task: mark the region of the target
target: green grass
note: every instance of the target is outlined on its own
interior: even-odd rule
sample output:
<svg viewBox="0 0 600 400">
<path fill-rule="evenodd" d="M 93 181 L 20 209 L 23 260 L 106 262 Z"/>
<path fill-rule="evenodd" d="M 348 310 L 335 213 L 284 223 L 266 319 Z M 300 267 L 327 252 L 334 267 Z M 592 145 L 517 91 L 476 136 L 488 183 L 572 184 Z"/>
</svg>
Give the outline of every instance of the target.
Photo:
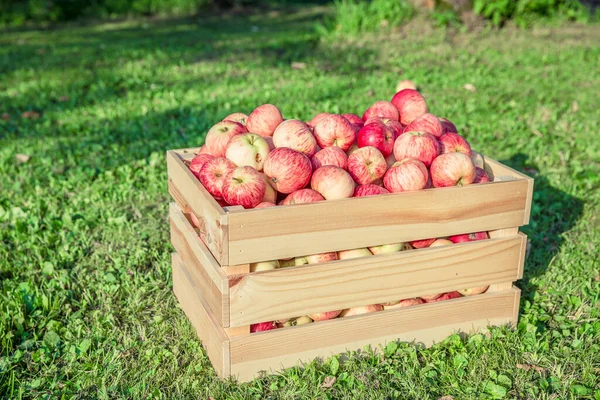
<svg viewBox="0 0 600 400">
<path fill-rule="evenodd" d="M 600 177 L 600 160 L 597 64 L 600 56 L 598 27 L 565 26 L 554 29 L 487 31 L 461 34 L 414 25 L 399 33 L 369 36 L 350 41 L 317 38 L 312 29 L 322 10 L 300 8 L 266 14 L 207 16 L 200 19 L 114 24 L 44 31 L 3 32 L 0 36 L 0 115 L 0 248 L 0 398 L 167 398 L 262 399 L 266 398 L 435 399 L 447 395 L 455 398 L 600 399 Z M 324 360 L 240 385 L 232 381 L 220 382 L 171 291 L 167 207 L 169 200 L 164 150 L 201 145 L 208 127 L 233 111 L 249 112 L 257 105 L 268 101 L 278 105 L 286 117 L 308 119 L 320 111 L 360 113 L 375 100 L 391 98 L 399 79 L 415 80 L 435 113 L 452 119 L 475 148 L 536 178 L 531 224 L 524 229 L 532 243 L 526 264 L 518 330 L 493 329 L 490 339 L 479 334 L 465 341 L 455 336 L 427 350 L 404 344 L 388 346 L 384 358 L 365 352 Z M 329 375 L 337 378 L 331 388 L 320 387 Z M 16 162 L 16 153 L 31 155 L 29 162 Z M 306 63 L 305 69 L 290 68 L 293 61 Z M 467 82 L 475 86 L 475 93 L 464 89 Z"/>
</svg>

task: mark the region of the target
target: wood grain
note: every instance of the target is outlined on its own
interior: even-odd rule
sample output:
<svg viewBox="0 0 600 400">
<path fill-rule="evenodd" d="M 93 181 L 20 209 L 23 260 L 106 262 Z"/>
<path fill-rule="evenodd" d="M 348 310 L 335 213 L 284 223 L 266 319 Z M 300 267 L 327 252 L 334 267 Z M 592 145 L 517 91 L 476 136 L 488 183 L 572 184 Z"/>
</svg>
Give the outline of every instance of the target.
<svg viewBox="0 0 600 400">
<path fill-rule="evenodd" d="M 431 248 L 310 265 L 253 273 L 236 278 L 230 289 L 230 326 L 234 327 L 260 322 L 294 317 L 313 313 L 387 302 L 412 297 L 517 280 L 524 235 Z"/>
</svg>

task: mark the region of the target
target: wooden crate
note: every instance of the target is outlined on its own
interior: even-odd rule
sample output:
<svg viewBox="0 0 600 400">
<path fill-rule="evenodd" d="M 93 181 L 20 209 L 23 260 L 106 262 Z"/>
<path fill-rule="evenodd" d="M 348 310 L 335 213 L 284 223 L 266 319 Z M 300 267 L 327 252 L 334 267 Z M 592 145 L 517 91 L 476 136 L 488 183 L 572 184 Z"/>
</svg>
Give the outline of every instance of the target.
<svg viewBox="0 0 600 400">
<path fill-rule="evenodd" d="M 196 329 L 216 370 L 221 377 L 234 376 L 241 380 L 252 379 L 261 370 L 274 371 L 304 361 L 394 340 L 415 341 L 429 345 L 456 331 L 471 332 L 492 325 L 515 324 L 518 318 L 519 291 L 511 284 L 522 277 L 527 237 L 518 232 L 518 226 L 528 223 L 533 183 L 531 179 L 495 161 L 489 161 L 497 182 L 457 188 L 432 189 L 416 192 L 253 210 L 220 207 L 184 165 L 193 155 L 194 149 L 168 152 L 169 189 L 176 202 L 170 205 L 171 238 L 176 252 L 173 257 L 174 290 L 186 314 Z M 491 233 L 488 240 L 252 273 L 247 263 L 316 253 L 479 231 Z M 250 334 L 249 324 L 462 289 L 490 285 L 486 294 L 405 308 Z M 202 222 L 199 230 L 191 226 L 188 213 L 192 213 Z"/>
</svg>

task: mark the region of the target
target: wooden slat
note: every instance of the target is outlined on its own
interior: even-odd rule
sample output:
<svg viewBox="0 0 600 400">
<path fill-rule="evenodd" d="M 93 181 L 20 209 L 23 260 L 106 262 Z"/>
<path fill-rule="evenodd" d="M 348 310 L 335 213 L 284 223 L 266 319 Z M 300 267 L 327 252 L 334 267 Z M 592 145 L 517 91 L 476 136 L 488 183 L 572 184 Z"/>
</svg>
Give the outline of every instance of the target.
<svg viewBox="0 0 600 400">
<path fill-rule="evenodd" d="M 225 334 L 212 314 L 208 311 L 206 305 L 198 293 L 198 289 L 193 286 L 190 278 L 183 267 L 182 262 L 177 254 L 173 254 L 172 261 L 173 267 L 173 290 L 185 314 L 195 329 L 210 360 L 217 373 L 222 378 L 227 378 L 230 374 L 230 346 L 229 339 Z"/>
<path fill-rule="evenodd" d="M 490 325 L 514 324 L 514 305 L 519 295 L 518 289 L 503 292 L 491 293 L 440 302 L 352 317 L 337 319 L 232 338 L 230 343 L 231 359 L 231 373 L 242 381 L 250 380 L 260 371 L 275 371 L 296 365 L 298 361 L 309 361 L 316 357 L 326 357 L 349 350 L 358 350 L 368 345 L 374 346 L 395 340 L 414 341 L 428 345 L 442 340 L 456 331 L 467 333 L 482 329 Z"/>
<path fill-rule="evenodd" d="M 294 317 L 313 313 L 386 302 L 412 297 L 517 280 L 519 260 L 524 236 L 514 236 L 440 247 L 423 249 L 333 262 L 316 265 L 310 265 L 253 273 L 239 277 L 230 283 L 230 326 L 235 327 L 260 322 Z"/>
<path fill-rule="evenodd" d="M 170 193 L 181 209 L 185 209 L 189 208 L 203 225 L 199 228 L 201 237 L 206 245 L 221 265 L 228 265 L 228 256 L 229 252 L 228 247 L 227 214 L 207 191 L 191 172 L 184 164 L 176 152 L 172 151 L 167 151 L 167 160 L 169 183 L 168 185 Z"/>
<path fill-rule="evenodd" d="M 175 203 L 170 203 L 171 242 L 176 251 L 183 262 L 192 282 L 199 290 L 207 304 L 210 311 L 214 313 L 221 326 L 229 326 L 229 283 L 227 277 L 197 235 L 190 223 Z"/>
</svg>

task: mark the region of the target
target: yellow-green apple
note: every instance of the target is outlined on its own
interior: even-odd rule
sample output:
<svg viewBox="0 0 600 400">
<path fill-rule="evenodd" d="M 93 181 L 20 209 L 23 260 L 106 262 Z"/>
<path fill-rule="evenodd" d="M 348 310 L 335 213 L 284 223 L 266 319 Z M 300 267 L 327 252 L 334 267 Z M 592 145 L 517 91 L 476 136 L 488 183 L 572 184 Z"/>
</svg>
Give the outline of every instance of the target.
<svg viewBox="0 0 600 400">
<path fill-rule="evenodd" d="M 327 200 L 343 199 L 352 197 L 355 187 L 354 179 L 342 168 L 334 166 L 323 166 L 314 171 L 311 180 L 311 188 L 319 193 Z"/>
<path fill-rule="evenodd" d="M 305 187 L 310 180 L 312 171 L 312 164 L 308 157 L 297 151 L 290 148 L 277 148 L 269 153 L 265 162 L 263 169 L 265 174 L 269 179 L 269 183 L 280 193 L 288 194 Z"/>
<path fill-rule="evenodd" d="M 246 166 L 250 166 L 258 171 L 262 170 L 266 158 L 270 151 L 268 144 L 262 137 L 254 133 L 246 133 L 232 137 L 227 146 L 225 154 L 226 158 L 232 161 L 237 167 Z"/>
<path fill-rule="evenodd" d="M 288 205 L 309 203 L 319 201 L 325 201 L 324 197 L 316 191 L 311 189 L 299 189 L 299 190 L 292 192 L 279 204 L 284 205 Z"/>
<path fill-rule="evenodd" d="M 488 239 L 489 237 L 486 231 L 482 232 L 477 232 L 465 234 L 455 235 L 448 238 L 451 242 L 455 243 L 459 243 L 475 241 Z"/>
<path fill-rule="evenodd" d="M 425 301 L 425 302 L 429 302 L 433 301 L 441 296 L 442 296 L 443 293 L 437 293 L 439 294 L 435 294 L 429 295 L 421 296 L 419 297 Z"/>
<path fill-rule="evenodd" d="M 396 162 L 386 173 L 383 180 L 385 188 L 392 193 L 421 190 L 426 187 L 428 179 L 428 171 L 424 164 L 418 160 L 410 158 L 405 158 L 400 161 Z"/>
<path fill-rule="evenodd" d="M 255 133 L 261 136 L 272 136 L 276 128 L 283 122 L 283 118 L 281 112 L 276 106 L 269 104 L 263 104 L 255 109 L 248 117 L 246 121 L 246 127 L 249 132 Z"/>
<path fill-rule="evenodd" d="M 370 305 L 359 307 L 355 307 L 343 310 L 340 314 L 340 317 L 347 317 L 351 316 L 364 314 L 374 312 L 383 311 L 383 306 L 380 304 L 372 304 L 374 305 Z"/>
<path fill-rule="evenodd" d="M 471 151 L 471 158 L 474 164 L 477 168 L 485 169 L 485 160 L 484 155 L 476 151 L 472 150 Z"/>
<path fill-rule="evenodd" d="M 372 184 L 367 184 L 365 185 L 361 185 L 355 188 L 354 192 L 353 197 L 361 197 L 377 195 L 382 194 L 386 194 L 390 193 L 388 190 L 378 185 Z"/>
<path fill-rule="evenodd" d="M 316 153 L 317 143 L 309 127 L 304 122 L 294 119 L 283 121 L 276 129 L 273 134 L 273 142 L 276 148 L 283 147 L 291 148 L 304 154 L 308 157 L 312 157 Z"/>
<path fill-rule="evenodd" d="M 484 293 L 488 290 L 489 286 L 484 286 L 482 287 L 465 289 L 461 290 L 458 290 L 459 293 L 464 296 L 469 296 L 476 295 Z"/>
<path fill-rule="evenodd" d="M 444 133 L 444 129 L 439 119 L 434 115 L 430 113 L 425 113 L 416 119 L 407 126 L 405 127 L 404 131 L 409 132 L 411 131 L 426 132 L 431 134 L 438 138 L 440 138 Z"/>
<path fill-rule="evenodd" d="M 383 155 L 377 148 L 370 146 L 360 148 L 348 157 L 348 171 L 352 178 L 360 185 L 370 184 L 384 177 L 387 168 L 386 160 Z"/>
<path fill-rule="evenodd" d="M 345 118 L 337 114 L 332 114 L 322 118 L 314 127 L 313 132 L 319 146 L 322 148 L 333 146 L 340 147 L 343 151 L 347 151 L 355 141 L 356 133 L 354 126 Z"/>
<path fill-rule="evenodd" d="M 432 182 L 434 187 L 462 186 L 470 184 L 474 181 L 476 174 L 476 169 L 470 157 L 464 153 L 455 152 L 451 153 L 446 153 L 439 156 L 431 163 L 430 171 Z"/>
<path fill-rule="evenodd" d="M 250 266 L 250 272 L 273 270 L 280 267 L 279 262 L 278 260 L 274 260 L 270 261 L 266 261 L 255 263 L 251 263 Z"/>
<path fill-rule="evenodd" d="M 425 132 L 405 131 L 402 135 L 398 137 L 394 143 L 393 153 L 396 159 L 401 160 L 405 158 L 413 158 L 423 162 L 427 168 L 429 167 L 433 161 L 441 152 L 440 144 L 436 137 L 429 133 Z"/>
<path fill-rule="evenodd" d="M 388 156 L 393 152 L 394 146 L 394 133 L 392 129 L 383 123 L 381 119 L 374 118 L 367 121 L 363 127 L 359 131 L 357 135 L 357 144 L 360 149 L 367 146 L 372 146 L 378 149 L 383 154 L 384 158 Z"/>
<path fill-rule="evenodd" d="M 250 333 L 265 331 L 276 329 L 277 329 L 277 324 L 273 321 L 269 321 L 271 322 L 263 322 L 255 324 L 251 324 L 250 329 Z"/>
<path fill-rule="evenodd" d="M 224 157 L 225 155 L 226 148 L 231 138 L 237 135 L 248 132 L 245 126 L 237 122 L 231 121 L 221 121 L 213 126 L 208 132 L 205 139 L 206 145 L 211 154 L 217 157 Z"/>
<path fill-rule="evenodd" d="M 347 170 L 348 161 L 348 157 L 346 153 L 339 147 L 331 146 L 318 151 L 312 158 L 311 160 L 314 171 L 315 170 L 323 166 L 330 165 L 339 167 Z"/>
<path fill-rule="evenodd" d="M 190 171 L 199 179 L 199 173 L 203 165 L 208 161 L 214 158 L 212 155 L 204 153 L 200 153 L 200 154 L 195 155 L 193 159 L 191 161 L 189 167 Z"/>
<path fill-rule="evenodd" d="M 257 170 L 249 166 L 244 166 L 236 168 L 225 177 L 222 188 L 222 195 L 224 200 L 231 205 L 240 205 L 246 209 L 253 208 L 261 202 L 265 194 L 266 188 L 266 184 L 261 175 Z"/>
<path fill-rule="evenodd" d="M 356 249 L 352 249 L 348 250 L 338 251 L 338 259 L 341 260 L 357 258 L 369 256 L 373 255 L 372 254 L 367 248 L 358 248 Z"/>
<path fill-rule="evenodd" d="M 447 239 L 446 239 L 441 238 L 437 239 L 432 243 L 427 247 L 437 247 L 449 245 L 453 244 L 453 242 Z"/>
<path fill-rule="evenodd" d="M 405 243 L 401 242 L 400 243 L 384 244 L 385 245 L 373 246 L 368 248 L 370 252 L 374 255 L 382 254 L 386 254 L 398 252 L 406 250 L 405 245 Z"/>
<path fill-rule="evenodd" d="M 320 113 L 316 115 L 315 115 L 308 124 L 310 126 L 313 128 L 324 118 L 333 114 L 329 113 Z"/>
<path fill-rule="evenodd" d="M 247 114 L 237 112 L 239 113 L 233 113 L 224 118 L 223 121 L 232 121 L 237 122 L 243 125 L 245 125 L 246 121 L 248 118 Z"/>
<path fill-rule="evenodd" d="M 337 318 L 341 312 L 341 310 L 336 310 L 338 311 L 332 311 L 317 313 L 309 315 L 310 318 L 314 321 L 322 321 Z"/>
<path fill-rule="evenodd" d="M 385 125 L 392 130 L 394 136 L 394 140 L 404 132 L 404 127 L 399 121 L 391 119 L 386 118 L 382 118 L 381 120 L 384 124 Z"/>
<path fill-rule="evenodd" d="M 302 316 L 292 320 L 292 326 L 302 325 L 311 323 L 314 321 L 308 316 Z"/>
<path fill-rule="evenodd" d="M 417 88 L 415 84 L 415 83 L 410 80 L 403 80 L 399 82 L 396 87 L 396 92 L 398 92 L 405 89 L 411 89 L 416 90 Z"/>
<path fill-rule="evenodd" d="M 255 207 L 254 207 L 255 209 L 262 208 L 275 207 L 276 205 L 275 203 L 269 202 L 264 201 L 260 203 Z"/>
<path fill-rule="evenodd" d="M 460 135 L 456 133 L 447 133 L 442 136 L 439 139 L 442 154 L 447 153 L 454 152 L 458 152 L 466 154 L 471 158 L 472 152 L 471 147 L 465 138 Z"/>
<path fill-rule="evenodd" d="M 307 264 L 312 264 L 323 263 L 338 260 L 338 257 L 337 252 L 326 252 L 328 253 L 323 253 L 311 255 L 309 255 L 305 257 L 307 262 Z"/>
<path fill-rule="evenodd" d="M 229 160 L 223 157 L 215 157 L 204 164 L 199 173 L 199 180 L 206 189 L 215 199 L 219 200 L 223 199 L 222 190 L 223 184 L 226 176 L 237 167 Z"/>
<path fill-rule="evenodd" d="M 307 265 L 308 263 L 307 256 L 303 256 L 299 257 L 295 257 L 293 261 L 294 261 L 294 264 L 292 265 L 296 266 Z"/>
<path fill-rule="evenodd" d="M 447 133 L 458 133 L 456 126 L 450 121 L 448 119 L 441 117 L 443 118 L 439 118 L 440 121 L 444 129 L 444 134 Z"/>
<path fill-rule="evenodd" d="M 277 196 L 278 194 L 276 190 L 271 186 L 269 178 L 263 173 L 261 173 L 261 175 L 266 185 L 265 194 L 262 200 L 262 202 L 266 202 L 276 204 L 277 200 Z"/>
<path fill-rule="evenodd" d="M 359 129 L 364 125 L 364 122 L 358 115 L 350 113 L 346 113 L 341 115 L 349 121 L 349 122 L 353 124 Z"/>
<path fill-rule="evenodd" d="M 424 299 L 426 303 L 431 303 L 436 302 L 458 298 L 462 297 L 460 293 L 457 291 L 453 291 L 451 292 L 443 293 L 438 297 L 434 299 L 428 300 L 424 298 Z"/>
<path fill-rule="evenodd" d="M 294 258 L 287 260 L 283 259 L 279 260 L 280 266 L 280 268 L 284 268 L 294 266 L 296 265 L 295 258 Z M 298 264 L 301 265 L 305 265 L 303 264 Z"/>
<path fill-rule="evenodd" d="M 422 115 L 428 112 L 428 110 L 426 102 L 422 95 L 416 90 L 412 89 L 405 89 L 396 93 L 390 102 L 396 107 L 399 112 L 399 121 L 406 126 Z"/>
<path fill-rule="evenodd" d="M 476 184 L 479 183 L 486 183 L 490 182 L 490 181 L 486 172 L 484 169 L 476 167 L 476 173 L 475 178 L 472 183 Z"/>
<path fill-rule="evenodd" d="M 363 121 L 366 121 L 371 118 L 375 117 L 382 118 L 387 118 L 395 120 L 399 120 L 399 113 L 397 108 L 391 102 L 385 101 L 378 101 L 368 108 L 365 112 L 362 117 Z"/>
<path fill-rule="evenodd" d="M 401 308 L 422 304 L 426 302 L 422 299 L 416 296 L 416 298 L 412 298 L 400 300 L 400 301 L 393 304 L 388 305 L 384 305 L 384 310 Z"/>
</svg>

